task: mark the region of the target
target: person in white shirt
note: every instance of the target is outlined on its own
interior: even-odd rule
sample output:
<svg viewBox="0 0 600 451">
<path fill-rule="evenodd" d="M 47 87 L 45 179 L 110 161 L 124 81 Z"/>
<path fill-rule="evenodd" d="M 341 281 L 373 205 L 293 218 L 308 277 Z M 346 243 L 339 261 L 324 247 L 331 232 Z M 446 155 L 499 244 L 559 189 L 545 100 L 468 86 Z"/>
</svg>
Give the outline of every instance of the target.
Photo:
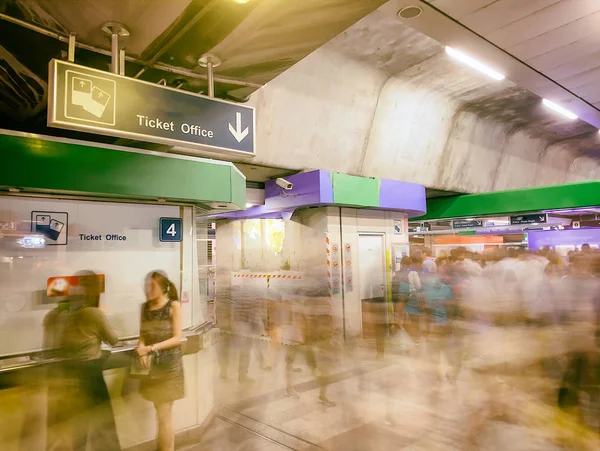
<svg viewBox="0 0 600 451">
<path fill-rule="evenodd" d="M 423 250 L 424 259 L 422 264 L 423 266 L 424 273 L 427 273 L 432 274 L 437 273 L 437 265 L 435 261 L 431 256 L 431 252 L 428 248 Z"/>
</svg>

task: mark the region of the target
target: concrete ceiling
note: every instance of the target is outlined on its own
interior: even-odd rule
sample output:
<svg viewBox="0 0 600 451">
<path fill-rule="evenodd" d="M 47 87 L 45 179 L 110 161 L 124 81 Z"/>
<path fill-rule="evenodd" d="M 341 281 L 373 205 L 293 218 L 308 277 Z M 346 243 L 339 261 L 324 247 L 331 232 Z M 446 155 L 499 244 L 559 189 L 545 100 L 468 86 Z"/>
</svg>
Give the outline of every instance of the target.
<svg viewBox="0 0 600 451">
<path fill-rule="evenodd" d="M 257 110 L 257 141 L 260 146 L 252 164 L 300 170 L 323 169 L 361 176 L 412 182 L 440 190 L 467 193 L 484 192 L 568 183 L 596 179 L 600 176 L 600 135 L 595 121 L 599 111 L 538 72 L 432 7 L 417 0 L 390 0 L 257 91 L 249 101 Z M 539 91 L 559 92 L 581 109 L 586 120 L 570 120 L 545 107 Z M 496 81 L 453 59 L 444 50 L 444 44 L 461 50 L 507 74 L 505 80 Z M 415 3 L 424 8 L 421 16 L 411 19 L 399 19 L 398 10 Z M 186 153 L 183 148 L 172 151 Z"/>
<path fill-rule="evenodd" d="M 108 39 L 99 28 L 106 20 L 122 22 L 131 29 L 131 37 L 122 42 L 129 56 L 125 74 L 151 82 L 162 82 L 194 92 L 207 91 L 206 76 L 196 62 L 203 53 L 212 52 L 224 60 L 217 70 L 216 95 L 244 102 L 251 93 L 296 65 L 319 48 L 350 58 L 390 79 L 396 79 L 461 105 L 455 115 L 470 113 L 502 123 L 512 135 L 520 131 L 553 143 L 565 143 L 573 152 L 600 157 L 600 111 L 593 105 L 598 88 L 594 82 L 600 62 L 600 51 L 594 52 L 600 2 L 596 0 L 381 0 L 251 0 L 246 5 L 230 0 L 137 0 L 117 1 L 95 0 L 0 0 L 0 118 L 2 126 L 35 133 L 58 134 L 114 144 L 115 139 L 46 129 L 45 124 L 48 60 L 63 57 L 67 47 L 63 37 L 73 31 L 86 47 L 77 49 L 76 63 L 105 70 L 110 64 Z M 508 79 L 497 83 L 449 58 L 444 51 L 444 44 L 460 48 L 505 72 Z M 255 164 L 241 167 L 250 180 L 260 181 L 282 174 L 289 161 L 256 157 Z M 539 96 L 547 92 L 572 105 L 583 120 L 569 121 L 542 107 Z M 406 5 L 421 5 L 424 13 L 416 19 L 398 19 L 397 12 Z M 291 75 L 292 89 L 306 97 L 317 95 Z M 160 146 L 118 139 L 118 144 L 168 151 Z M 361 84 L 360 80 L 337 80 L 337 85 L 350 92 L 352 83 Z M 289 140 L 275 146 L 273 152 L 289 151 Z M 320 68 L 303 69 L 309 78 L 316 78 Z M 321 103 L 331 102 L 331 90 L 320 97 Z M 437 124 L 424 124 L 424 133 L 432 133 Z M 263 110 L 274 110 L 270 103 Z M 295 170 L 304 166 L 294 163 Z"/>
<path fill-rule="evenodd" d="M 397 11 L 408 2 L 391 1 L 357 23 L 329 43 L 327 47 L 365 64 L 383 71 L 390 77 L 395 77 L 409 81 L 414 85 L 421 86 L 461 103 L 464 111 L 474 112 L 483 117 L 493 118 L 505 123 L 507 127 L 516 130 L 524 129 L 531 136 L 543 137 L 553 142 L 560 141 L 570 142 L 576 140 L 581 151 L 594 156 L 600 156 L 600 137 L 597 133 L 598 129 L 582 120 L 569 120 L 542 106 L 540 96 L 510 80 L 495 81 L 452 59 L 445 53 L 443 44 L 410 26 L 414 21 L 397 19 Z M 451 8 L 467 18 L 478 7 L 491 6 L 499 3 L 507 6 L 511 4 L 550 3 L 541 1 L 501 0 L 496 2 L 485 0 L 440 0 L 433 2 L 435 6 Z M 481 20 L 482 26 L 493 28 L 493 17 L 487 21 Z M 472 34 L 471 40 L 481 40 L 476 35 Z M 433 10 L 429 13 L 440 15 L 438 11 Z M 425 28 L 422 24 L 416 23 L 418 28 Z M 600 2 L 594 1 L 597 6 L 600 11 Z"/>
<path fill-rule="evenodd" d="M 108 71 L 110 63 L 110 40 L 100 29 L 108 21 L 120 22 L 130 30 L 131 36 L 120 42 L 127 54 L 126 75 L 156 83 L 160 82 L 196 93 L 207 93 L 206 72 L 198 64 L 198 58 L 209 51 L 224 61 L 215 71 L 217 97 L 245 102 L 250 94 L 385 2 L 385 0 L 251 0 L 243 4 L 230 0 L 129 0 L 125 1 L 89 0 L 0 0 L 0 118 L 3 127 L 46 134 L 62 134 L 44 127 L 49 59 L 66 57 L 68 33 L 75 32 L 80 45 L 76 52 L 76 63 Z M 67 132 L 68 137 L 107 141 L 105 138 Z"/>
<path fill-rule="evenodd" d="M 600 41 L 600 2 L 595 0 L 430 0 L 431 4 L 497 46 L 549 77 L 596 107 L 600 107 L 600 52 L 598 48 Z"/>
</svg>

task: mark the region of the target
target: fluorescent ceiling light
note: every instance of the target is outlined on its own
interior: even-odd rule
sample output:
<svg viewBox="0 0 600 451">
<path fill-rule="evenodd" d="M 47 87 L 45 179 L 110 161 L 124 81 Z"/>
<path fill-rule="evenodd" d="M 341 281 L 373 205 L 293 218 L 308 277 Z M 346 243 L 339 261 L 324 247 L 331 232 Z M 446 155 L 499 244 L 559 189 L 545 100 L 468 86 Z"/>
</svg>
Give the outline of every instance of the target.
<svg viewBox="0 0 600 451">
<path fill-rule="evenodd" d="M 573 120 L 578 118 L 578 116 L 566 109 L 557 104 L 550 101 L 544 98 L 543 100 L 543 104 L 547 107 L 561 114 L 569 119 Z"/>
<path fill-rule="evenodd" d="M 496 80 L 502 80 L 506 77 L 497 71 L 481 63 L 475 59 L 467 55 L 448 46 L 446 46 L 445 49 L 447 54 L 454 58 L 475 69 Z"/>
</svg>

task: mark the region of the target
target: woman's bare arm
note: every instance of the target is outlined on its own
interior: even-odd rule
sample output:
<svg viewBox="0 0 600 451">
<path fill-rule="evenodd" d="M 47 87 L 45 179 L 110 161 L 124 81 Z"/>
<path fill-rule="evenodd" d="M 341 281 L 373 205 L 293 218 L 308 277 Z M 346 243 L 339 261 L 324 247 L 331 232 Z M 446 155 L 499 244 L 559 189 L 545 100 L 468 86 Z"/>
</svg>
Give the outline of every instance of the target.
<svg viewBox="0 0 600 451">
<path fill-rule="evenodd" d="M 173 337 L 164 341 L 154 344 L 153 346 L 155 350 L 162 350 L 172 348 L 180 345 L 182 337 L 182 311 L 180 302 L 174 300 L 171 304 L 171 310 L 170 314 L 173 333 Z"/>
</svg>

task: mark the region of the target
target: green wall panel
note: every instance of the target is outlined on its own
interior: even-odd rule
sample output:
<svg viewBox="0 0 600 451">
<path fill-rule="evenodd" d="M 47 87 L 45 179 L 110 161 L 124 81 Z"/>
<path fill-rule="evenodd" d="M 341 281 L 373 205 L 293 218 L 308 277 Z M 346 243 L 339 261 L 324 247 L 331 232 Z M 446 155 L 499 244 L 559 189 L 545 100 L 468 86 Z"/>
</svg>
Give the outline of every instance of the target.
<svg viewBox="0 0 600 451">
<path fill-rule="evenodd" d="M 60 142 L 18 136 L 0 135 L 0 146 L 3 156 L 3 162 L 0 166 L 0 186 L 21 188 L 27 190 L 41 190 L 53 192 L 73 192 L 98 196 L 129 198 L 159 198 L 194 203 L 211 202 L 234 203 L 240 207 L 245 208 L 245 179 L 231 164 L 220 164 L 207 161 L 175 158 Z"/>
<path fill-rule="evenodd" d="M 555 209 L 600 206 L 600 181 L 591 181 L 578 183 L 488 193 L 464 195 L 427 200 L 427 214 L 414 220 L 427 220 L 495 215 L 507 215 L 513 213 L 521 213 Z"/>
<path fill-rule="evenodd" d="M 378 179 L 361 177 L 332 172 L 333 195 L 335 204 L 368 207 L 375 207 L 379 206 L 379 202 L 380 180 Z"/>
<path fill-rule="evenodd" d="M 236 170 L 232 169 L 231 174 L 231 185 L 232 193 L 231 202 L 245 209 L 246 207 L 246 179 L 242 176 L 237 173 Z"/>
</svg>

